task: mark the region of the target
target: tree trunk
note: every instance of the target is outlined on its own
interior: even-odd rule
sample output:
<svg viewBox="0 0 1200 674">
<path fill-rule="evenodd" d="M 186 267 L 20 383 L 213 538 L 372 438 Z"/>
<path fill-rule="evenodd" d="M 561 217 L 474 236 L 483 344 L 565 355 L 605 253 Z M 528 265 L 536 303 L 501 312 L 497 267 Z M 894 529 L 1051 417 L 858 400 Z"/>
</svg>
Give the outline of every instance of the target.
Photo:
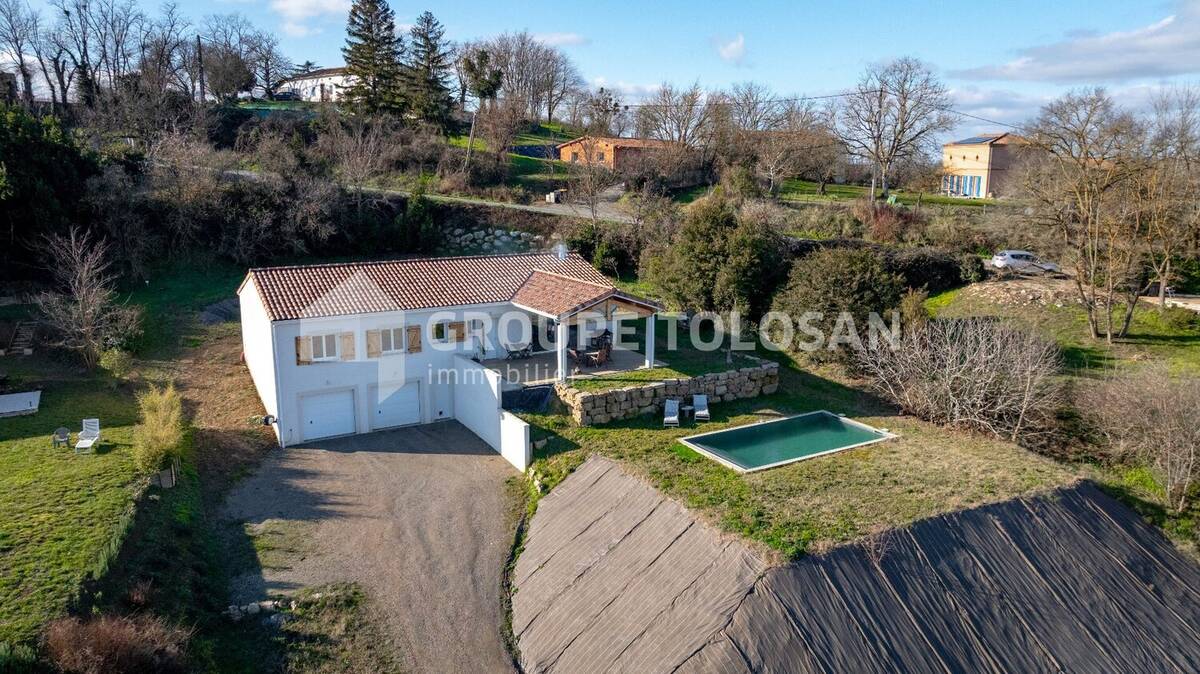
<svg viewBox="0 0 1200 674">
<path fill-rule="evenodd" d="M 819 195 L 824 196 L 827 194 L 826 188 L 828 181 L 823 175 L 819 181 Z"/>
</svg>

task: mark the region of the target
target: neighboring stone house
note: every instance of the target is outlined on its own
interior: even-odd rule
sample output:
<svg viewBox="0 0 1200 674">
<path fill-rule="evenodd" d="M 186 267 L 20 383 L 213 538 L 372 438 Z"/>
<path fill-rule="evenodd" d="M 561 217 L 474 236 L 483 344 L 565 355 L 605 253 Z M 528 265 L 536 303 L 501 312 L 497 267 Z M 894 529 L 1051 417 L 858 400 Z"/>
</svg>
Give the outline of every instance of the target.
<svg viewBox="0 0 1200 674">
<path fill-rule="evenodd" d="M 1016 164 L 1018 148 L 1027 142 L 1019 136 L 1009 133 L 983 134 L 943 145 L 943 168 L 942 193 L 952 196 L 976 198 L 1012 196 L 1016 186 L 1011 178 L 1012 170 Z"/>
<path fill-rule="evenodd" d="M 556 150 L 560 160 L 569 163 L 589 163 L 600 164 L 614 171 L 626 171 L 635 169 L 640 159 L 645 153 L 659 151 L 670 145 L 665 141 L 650 139 L 585 136 L 557 145 Z"/>
<path fill-rule="evenodd" d="M 344 91 L 350 84 L 350 79 L 344 67 L 335 67 L 316 70 L 282 80 L 279 84 L 279 91 L 290 91 L 296 93 L 303 101 L 318 102 L 333 102 L 340 99 Z"/>
</svg>

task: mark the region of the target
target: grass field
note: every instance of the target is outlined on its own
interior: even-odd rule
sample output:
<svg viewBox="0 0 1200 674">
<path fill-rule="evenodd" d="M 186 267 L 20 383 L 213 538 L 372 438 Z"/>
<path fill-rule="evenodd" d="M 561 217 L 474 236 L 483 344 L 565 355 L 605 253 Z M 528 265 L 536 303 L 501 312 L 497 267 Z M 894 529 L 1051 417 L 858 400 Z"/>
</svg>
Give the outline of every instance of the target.
<svg viewBox="0 0 1200 674">
<path fill-rule="evenodd" d="M 869 193 L 869 187 L 844 184 L 827 184 L 825 196 L 819 193 L 819 183 L 797 179 L 790 179 L 785 181 L 779 195 L 781 199 L 792 201 L 815 202 L 828 202 L 851 201 L 867 197 Z M 995 205 L 996 201 L 992 199 L 969 199 L 950 197 L 927 193 L 921 194 L 892 190 L 898 202 L 908 205 L 922 204 L 976 207 Z"/>
<path fill-rule="evenodd" d="M 139 379 L 117 385 L 103 373 L 86 373 L 67 356 L 55 356 L 40 348 L 34 357 L 2 357 L 0 366 L 13 380 L 42 390 L 41 407 L 36 415 L 0 419 L 0 561 L 0 641 L 28 643 L 37 636 L 45 622 L 65 612 L 77 598 L 84 580 L 105 576 L 126 532 L 135 497 L 145 480 L 134 467 L 131 453 L 132 429 L 137 420 L 135 393 L 144 381 Z M 125 294 L 124 300 L 143 307 L 144 334 L 134 346 L 138 356 L 151 362 L 175 356 L 179 347 L 197 344 L 204 336 L 195 319 L 197 309 L 233 294 L 243 270 L 230 264 L 212 263 L 171 267 Z M 61 425 L 77 433 L 84 417 L 100 418 L 103 440 L 95 454 L 75 454 L 71 449 L 51 448 L 50 433 Z"/>
<path fill-rule="evenodd" d="M 64 612 L 75 599 L 84 580 L 102 574 L 120 541 L 141 482 L 130 452 L 132 427 L 136 420 L 133 393 L 125 387 L 113 391 L 103 377 L 78 376 L 70 369 L 36 356 L 0 360 L 9 375 L 42 389 L 40 409 L 36 415 L 0 419 L 0 555 L 0 642 L 27 643 L 35 638 L 46 621 Z M 62 425 L 77 433 L 84 417 L 100 418 L 103 439 L 94 454 L 76 454 L 69 448 L 51 448 L 50 433 Z"/>
</svg>

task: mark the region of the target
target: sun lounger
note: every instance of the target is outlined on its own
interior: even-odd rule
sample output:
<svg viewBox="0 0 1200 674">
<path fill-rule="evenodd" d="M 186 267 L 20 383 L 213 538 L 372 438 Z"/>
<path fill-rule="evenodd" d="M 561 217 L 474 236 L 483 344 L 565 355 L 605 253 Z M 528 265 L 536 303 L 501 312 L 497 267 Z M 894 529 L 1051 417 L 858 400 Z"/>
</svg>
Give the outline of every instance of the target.
<svg viewBox="0 0 1200 674">
<path fill-rule="evenodd" d="M 87 451 L 91 450 L 95 444 L 100 440 L 100 424 L 99 419 L 84 419 L 82 423 L 82 431 L 79 433 L 75 447 L 75 452 Z"/>
<path fill-rule="evenodd" d="M 665 401 L 663 423 L 664 427 L 678 427 L 679 423 L 680 401 L 673 399 L 669 399 Z"/>
<path fill-rule="evenodd" d="M 707 395 L 698 394 L 693 396 L 694 416 L 697 421 L 710 421 L 710 416 Z"/>
</svg>

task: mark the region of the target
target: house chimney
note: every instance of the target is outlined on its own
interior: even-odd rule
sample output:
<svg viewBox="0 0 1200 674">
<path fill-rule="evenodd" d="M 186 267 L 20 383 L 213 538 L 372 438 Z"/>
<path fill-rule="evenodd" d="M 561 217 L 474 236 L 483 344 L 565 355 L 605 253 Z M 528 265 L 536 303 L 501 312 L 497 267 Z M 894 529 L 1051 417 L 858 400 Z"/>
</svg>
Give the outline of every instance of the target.
<svg viewBox="0 0 1200 674">
<path fill-rule="evenodd" d="M 568 252 L 567 245 L 563 242 L 559 242 L 555 247 L 555 253 L 559 260 L 566 260 Z"/>
</svg>

